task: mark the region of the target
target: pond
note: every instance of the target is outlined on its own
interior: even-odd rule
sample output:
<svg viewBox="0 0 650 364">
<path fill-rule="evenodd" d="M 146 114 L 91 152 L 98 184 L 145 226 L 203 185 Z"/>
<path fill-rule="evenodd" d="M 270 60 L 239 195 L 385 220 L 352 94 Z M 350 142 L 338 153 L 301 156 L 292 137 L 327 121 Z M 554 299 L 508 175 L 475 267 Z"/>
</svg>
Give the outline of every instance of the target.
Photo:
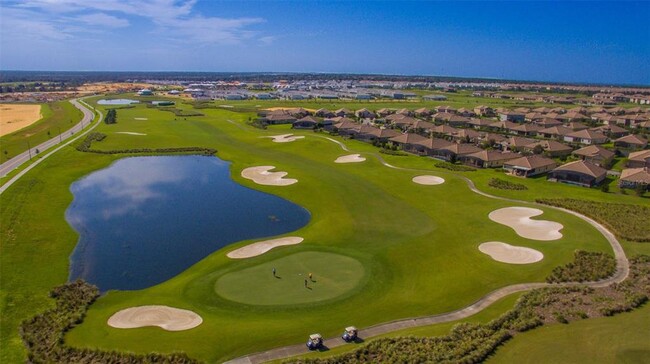
<svg viewBox="0 0 650 364">
<path fill-rule="evenodd" d="M 102 105 L 128 105 L 140 102 L 136 100 L 126 99 L 102 99 L 97 101 L 97 104 Z"/>
<path fill-rule="evenodd" d="M 112 289 L 131 290 L 147 288 L 172 278 L 218 249 L 241 240 L 262 238 L 287 233 L 305 226 L 310 221 L 310 214 L 306 209 L 279 197 L 239 185 L 230 178 L 229 163 L 215 157 L 195 156 L 159 156 L 155 157 L 135 157 L 119 160 L 107 168 L 93 173 L 71 184 L 74 200 L 65 213 L 67 221 L 80 235 L 78 243 L 71 256 L 70 280 L 81 278 L 99 287 L 102 292 Z"/>
</svg>

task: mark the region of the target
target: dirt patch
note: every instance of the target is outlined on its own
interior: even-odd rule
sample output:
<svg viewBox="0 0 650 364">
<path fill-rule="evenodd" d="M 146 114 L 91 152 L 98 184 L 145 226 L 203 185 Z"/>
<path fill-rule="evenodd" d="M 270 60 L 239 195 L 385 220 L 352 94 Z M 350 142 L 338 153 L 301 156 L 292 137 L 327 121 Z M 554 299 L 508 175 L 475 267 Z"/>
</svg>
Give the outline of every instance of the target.
<svg viewBox="0 0 650 364">
<path fill-rule="evenodd" d="M 443 183 L 446 181 L 442 178 L 437 176 L 427 175 L 423 175 L 419 176 L 413 177 L 412 182 L 423 185 L 438 185 Z"/>
<path fill-rule="evenodd" d="M 515 246 L 501 242 L 487 242 L 479 245 L 479 250 L 483 253 L 488 255 L 493 259 L 500 262 L 511 264 L 531 264 L 542 260 L 544 256 L 541 252 L 530 248 Z"/>
<path fill-rule="evenodd" d="M 304 239 L 301 237 L 284 237 L 280 238 L 257 242 L 248 245 L 230 252 L 226 255 L 230 258 L 235 259 L 241 259 L 248 258 L 256 256 L 263 254 L 276 247 L 282 246 L 293 245 L 301 243 Z"/>
<path fill-rule="evenodd" d="M 366 158 L 360 156 L 360 154 L 352 154 L 350 155 L 342 156 L 336 159 L 334 163 L 357 163 L 362 162 L 366 160 Z"/>
<path fill-rule="evenodd" d="M 41 105 L 15 104 L 0 104 L 0 136 L 7 135 L 24 128 L 34 123 L 42 118 L 41 111 Z"/>
<path fill-rule="evenodd" d="M 149 326 L 157 326 L 168 331 L 181 331 L 191 329 L 200 325 L 203 322 L 202 317 L 192 311 L 159 305 L 151 305 L 149 306 L 143 306 L 133 307 L 121 310 L 111 316 L 108 320 L 108 325 L 112 327 L 125 329 Z"/>
<path fill-rule="evenodd" d="M 532 220 L 531 217 L 538 216 L 544 213 L 542 210 L 524 207 L 508 207 L 493 211 L 489 214 L 489 218 L 493 221 L 511 227 L 518 235 L 529 239 L 545 241 L 561 239 L 563 235 L 559 231 L 564 228 L 562 224 L 556 222 L 544 220 Z"/>
<path fill-rule="evenodd" d="M 254 182 L 261 185 L 284 186 L 295 184 L 299 181 L 296 179 L 282 178 L 289 173 L 281 171 L 275 172 L 271 172 L 269 171 L 276 168 L 273 166 L 259 166 L 257 167 L 250 167 L 245 169 L 241 171 L 241 176 Z"/>
</svg>

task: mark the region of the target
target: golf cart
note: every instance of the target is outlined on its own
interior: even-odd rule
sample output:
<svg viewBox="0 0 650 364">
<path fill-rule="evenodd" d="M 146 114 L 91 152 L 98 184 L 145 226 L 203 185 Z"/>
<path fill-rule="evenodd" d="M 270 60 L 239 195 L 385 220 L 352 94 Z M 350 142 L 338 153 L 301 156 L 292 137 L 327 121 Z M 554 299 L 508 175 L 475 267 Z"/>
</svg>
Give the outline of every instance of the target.
<svg viewBox="0 0 650 364">
<path fill-rule="evenodd" d="M 314 334 L 310 335 L 309 339 L 306 345 L 307 346 L 309 350 L 315 350 L 320 348 L 323 344 L 323 340 L 321 335 L 319 334 Z"/>
<path fill-rule="evenodd" d="M 345 331 L 342 336 L 342 339 L 347 342 L 351 342 L 356 340 L 357 338 L 358 331 L 356 327 L 352 326 L 345 328 Z"/>
</svg>

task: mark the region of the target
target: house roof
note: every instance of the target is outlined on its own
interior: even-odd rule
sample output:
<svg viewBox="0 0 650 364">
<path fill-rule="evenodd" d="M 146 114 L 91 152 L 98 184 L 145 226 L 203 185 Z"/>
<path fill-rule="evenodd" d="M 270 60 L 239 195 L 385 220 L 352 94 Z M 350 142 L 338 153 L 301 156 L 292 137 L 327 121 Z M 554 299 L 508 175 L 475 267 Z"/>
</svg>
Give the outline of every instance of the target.
<svg viewBox="0 0 650 364">
<path fill-rule="evenodd" d="M 417 142 L 416 144 L 420 145 L 432 150 L 445 148 L 453 143 L 443 139 L 437 138 L 427 138 L 427 139 Z"/>
<path fill-rule="evenodd" d="M 508 138 L 508 144 L 512 147 L 521 147 L 529 145 L 534 143 L 537 141 L 534 139 L 526 138 L 513 136 L 513 137 Z"/>
<path fill-rule="evenodd" d="M 584 139 L 606 139 L 606 136 L 602 133 L 600 132 L 587 129 L 584 129 L 567 134 L 568 137 Z"/>
<path fill-rule="evenodd" d="M 410 124 L 410 127 L 414 129 L 418 129 L 431 130 L 435 128 L 436 126 L 435 124 L 425 121 L 416 119 L 415 121 Z"/>
<path fill-rule="evenodd" d="M 415 112 L 417 114 L 426 114 L 431 113 L 431 110 L 430 110 L 426 108 L 418 108 L 420 109 L 416 109 Z"/>
<path fill-rule="evenodd" d="M 352 111 L 348 109 L 344 108 L 342 108 L 335 111 L 336 114 L 342 113 L 347 114 L 352 114 Z"/>
<path fill-rule="evenodd" d="M 550 152 L 571 151 L 573 149 L 569 146 L 554 140 L 542 140 L 535 143 L 529 144 L 524 147 L 532 149 L 537 145 L 541 145 L 544 150 Z"/>
<path fill-rule="evenodd" d="M 309 122 L 318 123 L 318 120 L 310 116 L 306 116 L 302 118 L 297 120 L 297 121 L 304 122 Z"/>
<path fill-rule="evenodd" d="M 496 121 L 498 122 L 491 123 L 489 126 L 491 127 L 503 129 L 511 129 L 519 125 L 519 124 L 513 122 L 507 121 Z"/>
<path fill-rule="evenodd" d="M 627 130 L 616 125 L 610 124 L 608 125 L 604 125 L 589 129 L 592 130 L 602 132 L 606 132 L 618 134 L 619 133 L 629 133 Z"/>
<path fill-rule="evenodd" d="M 608 159 L 614 157 L 615 152 L 609 150 L 603 147 L 595 145 L 591 145 L 578 149 L 572 153 L 579 156 L 588 157 L 596 157 L 598 156 L 604 159 Z"/>
<path fill-rule="evenodd" d="M 534 121 L 534 123 L 543 127 L 548 127 L 557 126 L 562 124 L 563 123 L 558 120 L 553 118 L 543 117 L 545 118 L 539 119 Z"/>
<path fill-rule="evenodd" d="M 402 134 L 397 131 L 392 129 L 387 129 L 373 128 L 375 129 L 370 131 L 370 134 L 379 138 L 390 138 L 398 136 Z"/>
<path fill-rule="evenodd" d="M 482 126 L 487 126 L 493 123 L 493 121 L 491 120 L 474 118 L 470 118 L 469 122 L 468 120 L 468 124 L 469 124 L 481 127 Z"/>
<path fill-rule="evenodd" d="M 480 135 L 480 133 L 472 129 L 458 129 L 458 131 L 454 133 L 453 132 L 453 136 L 464 138 L 465 137 L 474 138 L 478 138 Z"/>
<path fill-rule="evenodd" d="M 624 181 L 637 183 L 650 184 L 650 170 L 647 168 L 629 168 L 622 171 L 620 176 L 620 180 Z"/>
<path fill-rule="evenodd" d="M 628 160 L 635 161 L 642 161 L 642 162 L 647 160 L 650 159 L 650 150 L 641 150 L 643 151 L 631 152 L 628 156 Z"/>
<path fill-rule="evenodd" d="M 542 129 L 538 131 L 538 134 L 544 134 L 557 135 L 562 136 L 567 135 L 573 132 L 573 130 L 563 126 L 559 125 L 558 126 L 554 126 Z"/>
<path fill-rule="evenodd" d="M 458 132 L 459 129 L 453 127 L 445 124 L 443 125 L 439 125 L 432 128 L 432 132 L 442 134 L 446 134 L 450 135 L 454 133 Z"/>
<path fill-rule="evenodd" d="M 505 163 L 509 166 L 517 167 L 523 169 L 527 169 L 529 170 L 551 165 L 555 166 L 556 164 L 554 160 L 538 155 L 533 155 L 529 156 L 526 156 L 511 160 Z"/>
<path fill-rule="evenodd" d="M 629 144 L 637 145 L 641 146 L 645 146 L 649 143 L 648 142 L 645 138 L 642 137 L 637 135 L 632 134 L 630 135 L 624 136 L 613 141 L 616 143 L 619 142 L 623 142 Z"/>
<path fill-rule="evenodd" d="M 503 160 L 515 159 L 521 157 L 521 155 L 517 153 L 509 152 L 503 152 L 496 150 L 482 150 L 477 152 L 467 155 L 467 157 L 471 157 L 479 159 L 486 162 L 490 161 Z"/>
<path fill-rule="evenodd" d="M 603 168 L 593 163 L 583 160 L 579 160 L 565 164 L 554 169 L 553 171 L 559 171 L 572 172 L 579 173 L 591 176 L 595 178 L 598 178 L 606 175 L 607 171 Z"/>
<path fill-rule="evenodd" d="M 481 151 L 481 149 L 471 144 L 463 144 L 451 143 L 451 144 L 445 147 L 441 148 L 442 149 L 450 151 L 455 154 L 460 155 L 475 153 L 479 151 Z"/>
<path fill-rule="evenodd" d="M 427 139 L 429 139 L 414 133 L 406 133 L 395 137 L 390 138 L 389 140 L 397 143 L 408 144 L 417 144 Z"/>
<path fill-rule="evenodd" d="M 526 133 L 532 132 L 536 132 L 542 129 L 543 128 L 539 126 L 534 124 L 521 124 L 521 125 L 511 128 L 510 130 L 515 131 L 528 132 Z"/>
</svg>

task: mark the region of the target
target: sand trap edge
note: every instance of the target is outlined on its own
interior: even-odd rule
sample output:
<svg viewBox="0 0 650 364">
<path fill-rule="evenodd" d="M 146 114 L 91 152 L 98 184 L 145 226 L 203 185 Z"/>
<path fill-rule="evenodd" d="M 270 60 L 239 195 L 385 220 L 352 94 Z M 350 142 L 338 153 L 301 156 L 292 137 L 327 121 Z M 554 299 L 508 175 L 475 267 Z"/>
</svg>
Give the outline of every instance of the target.
<svg viewBox="0 0 650 364">
<path fill-rule="evenodd" d="M 122 329 L 138 328 L 150 326 L 157 326 L 167 331 L 182 331 L 194 328 L 202 324 L 203 320 L 201 316 L 192 311 L 161 305 L 147 305 L 145 306 L 139 306 L 123 309 L 115 313 L 107 320 L 107 324 L 112 327 Z"/>
<path fill-rule="evenodd" d="M 531 248 L 511 245 L 506 243 L 495 241 L 481 243 L 478 247 L 479 251 L 489 256 L 496 261 L 509 264 L 532 264 L 541 261 L 544 257 L 543 253 Z"/>
<path fill-rule="evenodd" d="M 269 251 L 274 248 L 282 246 L 295 245 L 300 243 L 305 240 L 301 237 L 284 237 L 282 238 L 272 239 L 253 243 L 232 251 L 227 254 L 228 257 L 232 259 L 242 259 L 249 258 L 261 255 Z"/>
</svg>

